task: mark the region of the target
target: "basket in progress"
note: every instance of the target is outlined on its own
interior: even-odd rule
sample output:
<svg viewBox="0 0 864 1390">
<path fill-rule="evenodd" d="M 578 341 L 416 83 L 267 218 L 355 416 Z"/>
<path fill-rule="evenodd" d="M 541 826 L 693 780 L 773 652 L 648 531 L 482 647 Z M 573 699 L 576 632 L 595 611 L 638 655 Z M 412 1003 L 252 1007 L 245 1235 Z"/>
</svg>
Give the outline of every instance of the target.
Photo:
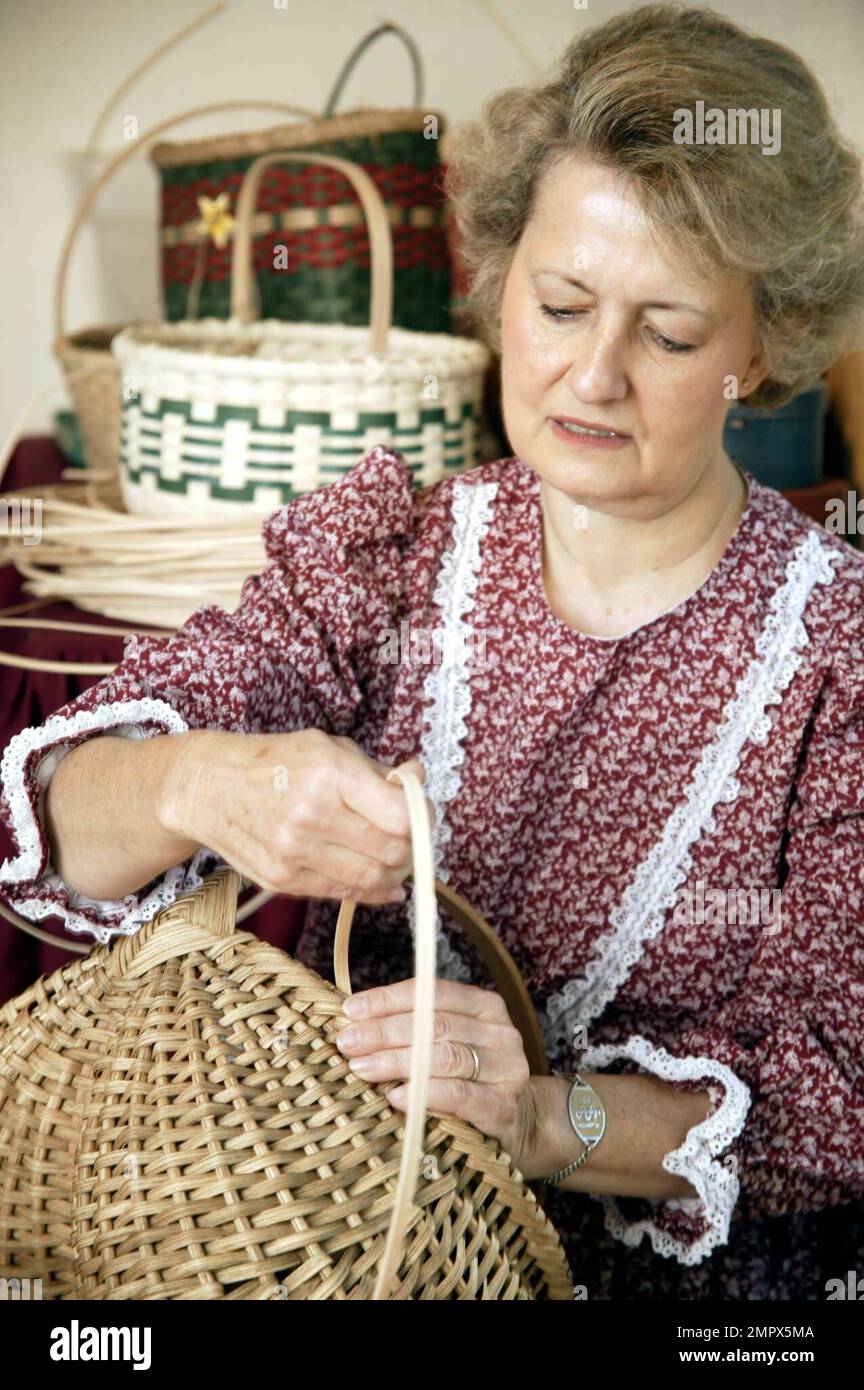
<svg viewBox="0 0 864 1390">
<path fill-rule="evenodd" d="M 336 157 L 288 150 L 260 156 L 247 170 L 238 199 L 232 248 L 231 319 L 130 326 L 111 343 L 128 390 L 124 390 L 121 471 L 124 502 L 131 512 L 148 515 L 183 514 L 203 516 L 250 509 L 266 514 L 303 493 L 340 478 L 375 444 L 386 443 L 404 453 L 420 486 L 480 462 L 483 381 L 491 357 L 485 345 L 470 338 L 392 328 L 393 244 L 385 206 L 374 183 L 360 166 Z M 257 322 L 256 288 L 252 273 L 252 226 L 262 174 L 281 163 L 319 164 L 345 175 L 360 198 L 369 229 L 371 252 L 371 322 L 368 328 L 316 323 Z"/>
<path fill-rule="evenodd" d="M 564 1300 L 573 1292 L 561 1242 L 534 1195 L 497 1142 L 453 1117 L 426 1115 L 433 1019 L 436 889 L 481 951 L 522 1035 L 532 1072 L 546 1070 L 539 1024 L 515 964 L 485 922 L 451 890 L 435 884 L 424 797 L 412 773 L 392 770 L 408 796 L 414 848 L 416 987 L 408 1113 L 404 1117 L 386 1104 L 390 1086 L 367 1083 L 353 1074 L 333 1042 L 341 1027 L 353 903 L 343 902 L 334 945 L 337 989 L 295 959 L 235 927 L 237 874 L 224 867 L 137 931 L 44 977 L 0 1011 L 0 1276 L 41 1280 L 43 1299 L 323 1299 Z"/>
</svg>

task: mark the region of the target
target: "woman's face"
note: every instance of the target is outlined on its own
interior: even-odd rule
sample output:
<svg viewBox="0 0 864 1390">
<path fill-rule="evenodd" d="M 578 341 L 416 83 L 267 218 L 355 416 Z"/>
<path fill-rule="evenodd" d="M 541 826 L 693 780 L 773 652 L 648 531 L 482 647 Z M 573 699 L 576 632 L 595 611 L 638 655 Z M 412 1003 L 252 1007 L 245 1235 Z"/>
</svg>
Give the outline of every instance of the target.
<svg viewBox="0 0 864 1390">
<path fill-rule="evenodd" d="M 723 423 L 731 401 L 728 378 L 747 379 L 748 394 L 763 379 L 750 290 L 747 280 L 724 276 L 694 279 L 675 259 L 675 248 L 662 244 L 663 255 L 625 178 L 595 163 L 572 160 L 548 171 L 539 188 L 535 211 L 522 236 L 508 272 L 502 302 L 502 408 L 511 447 L 547 483 L 583 504 L 623 515 L 658 516 L 686 497 L 708 470 L 729 467 L 722 443 Z M 599 447 L 552 422 L 563 416 L 628 436 Z"/>
</svg>

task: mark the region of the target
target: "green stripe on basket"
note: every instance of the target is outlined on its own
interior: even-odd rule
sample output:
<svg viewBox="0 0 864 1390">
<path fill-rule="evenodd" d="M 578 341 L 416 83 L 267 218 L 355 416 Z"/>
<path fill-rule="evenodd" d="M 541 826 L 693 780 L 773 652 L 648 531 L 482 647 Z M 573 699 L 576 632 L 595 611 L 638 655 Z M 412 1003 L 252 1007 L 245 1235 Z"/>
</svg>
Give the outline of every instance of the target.
<svg viewBox="0 0 864 1390">
<path fill-rule="evenodd" d="M 341 266 L 328 266 L 318 269 L 303 264 L 290 273 L 284 270 L 266 270 L 255 275 L 260 305 L 259 318 L 288 321 L 363 326 L 369 324 L 371 296 L 368 266 L 355 261 Z M 393 325 L 397 327 L 422 332 L 449 332 L 451 328 L 451 276 L 449 267 L 437 268 L 422 265 L 394 269 Z M 230 314 L 230 283 L 227 278 L 206 280 L 201 286 L 197 318 L 227 319 Z M 186 318 L 189 284 L 176 281 L 165 287 L 163 293 L 166 319 L 172 323 Z"/>
<path fill-rule="evenodd" d="M 233 420 L 244 420 L 270 433 L 290 435 L 298 424 L 311 424 L 321 427 L 327 436 L 340 439 L 361 438 L 366 429 L 374 427 L 397 428 L 395 411 L 362 411 L 357 414 L 357 429 L 345 430 L 334 429 L 330 427 L 331 414 L 327 411 L 299 410 L 286 410 L 286 424 L 282 426 L 259 425 L 259 408 L 254 406 L 246 407 L 219 404 L 215 408 L 213 421 L 202 422 L 193 419 L 193 406 L 190 401 L 160 398 L 160 406 L 156 412 L 141 410 L 141 421 L 160 421 L 165 414 L 179 415 L 194 424 L 207 423 L 218 426 Z M 429 422 L 445 422 L 445 407 L 431 404 L 417 411 L 421 424 Z M 460 420 L 474 413 L 472 403 L 463 401 L 460 405 Z M 452 421 L 455 428 L 459 421 Z"/>
<path fill-rule="evenodd" d="M 126 476 L 134 484 L 139 484 L 143 476 L 149 474 L 155 478 L 158 491 L 181 497 L 187 496 L 190 481 L 207 482 L 209 498 L 217 501 L 254 503 L 256 499 L 256 489 L 263 484 L 252 481 L 240 488 L 224 488 L 208 475 L 189 475 L 181 479 L 167 481 L 157 469 L 143 466 L 137 469 L 126 468 Z M 285 502 L 305 494 L 286 485 L 280 485 L 269 482 L 266 486 L 278 488 Z M 336 467 L 331 470 L 323 467 L 320 472 L 324 475 L 332 474 L 327 481 L 336 481 L 348 471 L 348 467 Z M 445 460 L 443 467 L 444 474 L 461 471 L 464 466 L 462 460 L 451 463 Z M 414 475 L 420 475 L 422 464 L 418 463 L 410 468 Z"/>
<path fill-rule="evenodd" d="M 366 411 L 358 414 L 356 426 L 349 429 L 332 429 L 328 411 L 287 411 L 285 426 L 260 425 L 258 408 L 217 405 L 212 421 L 193 420 L 190 401 L 163 400 L 156 412 L 145 411 L 132 404 L 126 406 L 121 451 L 123 473 L 129 482 L 139 484 L 143 476 L 152 476 L 157 490 L 178 497 L 187 496 L 193 483 L 206 485 L 207 495 L 214 501 L 256 502 L 259 488 L 268 488 L 287 502 L 307 489 L 295 489 L 280 476 L 291 475 L 296 465 L 304 474 L 308 466 L 304 457 L 306 442 L 295 448 L 295 428 L 308 425 L 320 431 L 319 458 L 316 468 L 319 486 L 342 477 L 359 462 L 377 437 L 402 453 L 415 476 L 428 473 L 427 442 L 422 438 L 425 426 L 438 426 L 441 475 L 459 471 L 476 459 L 466 457 L 465 422 L 477 425 L 475 403 L 463 400 L 455 417 L 439 404 L 432 404 L 418 412 L 418 424 L 409 428 L 397 425 L 394 411 Z M 231 421 L 243 421 L 264 439 L 247 438 L 238 485 L 222 485 L 222 432 Z M 166 477 L 164 469 L 165 419 L 169 413 L 175 417 L 171 427 L 174 456 L 170 471 L 180 477 Z M 135 449 L 131 458 L 129 413 L 135 412 Z"/>
</svg>

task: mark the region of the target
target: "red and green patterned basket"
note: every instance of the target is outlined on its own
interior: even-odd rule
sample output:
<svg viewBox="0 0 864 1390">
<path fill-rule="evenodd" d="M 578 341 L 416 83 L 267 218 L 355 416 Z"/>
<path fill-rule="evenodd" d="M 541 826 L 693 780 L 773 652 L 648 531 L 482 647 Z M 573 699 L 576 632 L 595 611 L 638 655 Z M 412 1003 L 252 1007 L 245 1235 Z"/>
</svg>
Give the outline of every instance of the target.
<svg viewBox="0 0 864 1390">
<path fill-rule="evenodd" d="M 306 153 L 291 150 L 263 155 L 250 166 L 238 200 L 236 231 L 232 241 L 230 318 L 129 326 L 110 344 L 123 376 L 121 480 L 124 503 L 130 512 L 151 516 L 210 516 L 272 511 L 302 493 L 338 479 L 378 443 L 401 451 L 420 487 L 480 462 L 482 393 L 491 354 L 481 342 L 457 335 L 421 332 L 392 326 L 393 239 L 387 210 L 376 187 L 364 170 L 336 156 L 313 156 L 355 188 L 370 229 L 370 323 L 362 326 L 260 319 L 250 248 L 261 180 L 275 164 L 305 165 Z"/>
<path fill-rule="evenodd" d="M 386 23 L 367 36 L 349 57 L 320 119 L 242 133 L 183 142 L 161 142 L 151 153 L 161 178 L 161 233 L 164 312 L 168 321 L 189 319 L 190 292 L 196 317 L 227 318 L 230 313 L 230 226 L 245 173 L 258 157 L 279 150 L 302 150 L 339 157 L 361 167 L 371 177 L 387 208 L 394 248 L 394 326 L 425 332 L 451 332 L 452 275 L 440 149 L 445 123 L 441 113 L 422 108 L 422 70 L 415 44 L 400 26 Z M 269 169 L 263 182 L 253 230 L 253 262 L 262 318 L 362 326 L 368 324 L 370 312 L 369 237 L 359 198 L 341 177 L 313 162 Z M 401 109 L 362 109 L 334 116 L 333 109 L 360 54 L 384 32 L 396 32 L 408 48 L 415 71 L 415 106 Z"/>
</svg>

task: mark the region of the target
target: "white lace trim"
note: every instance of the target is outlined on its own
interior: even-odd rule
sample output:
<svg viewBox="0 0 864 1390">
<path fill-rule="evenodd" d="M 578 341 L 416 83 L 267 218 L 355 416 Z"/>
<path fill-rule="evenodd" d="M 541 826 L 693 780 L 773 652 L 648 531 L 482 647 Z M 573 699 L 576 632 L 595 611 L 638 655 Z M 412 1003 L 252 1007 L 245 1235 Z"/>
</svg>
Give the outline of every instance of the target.
<svg viewBox="0 0 864 1390">
<path fill-rule="evenodd" d="M 164 701 L 147 698 L 105 704 L 90 710 L 80 710 L 71 716 L 53 715 L 41 725 L 23 729 L 8 742 L 0 762 L 0 776 L 9 806 L 19 853 L 15 860 L 5 859 L 0 870 L 0 882 L 19 882 L 33 879 L 39 870 L 42 850 L 38 824 L 24 781 L 24 767 L 32 752 L 44 748 L 48 750 L 37 771 L 37 777 L 44 788 L 48 777 L 42 773 L 42 764 L 47 763 L 51 772 L 71 746 L 61 741 L 90 730 L 130 725 L 138 725 L 140 736 L 145 735 L 140 726 L 143 721 L 158 722 L 173 732 L 185 732 L 189 727 L 179 714 Z"/>
<path fill-rule="evenodd" d="M 541 1019 L 550 1054 L 572 1038 L 574 1025 L 587 1023 L 600 1014 L 638 963 L 648 942 L 662 931 L 667 910 L 675 906 L 678 890 L 692 870 L 692 847 L 704 833 L 716 831 L 715 804 L 734 802 L 741 789 L 736 774 L 744 747 L 749 741 L 765 744 L 773 723 L 765 708 L 778 703 L 801 663 L 809 639 L 802 615 L 814 585 L 833 581 L 833 565 L 839 558 L 812 532 L 798 546 L 787 567 L 785 583 L 776 590 L 757 645 L 757 654 L 726 708 L 714 741 L 704 750 L 683 802 L 670 815 L 662 834 L 642 863 L 619 903 L 610 914 L 611 929 L 598 944 L 595 956 L 585 965 L 583 974 L 570 980 L 547 1000 Z"/>
<path fill-rule="evenodd" d="M 0 869 L 0 882 L 17 883 L 35 880 L 34 888 L 65 889 L 72 908 L 66 910 L 57 901 L 38 892 L 14 905 L 21 915 L 33 921 L 49 916 L 61 916 L 67 929 L 76 933 L 90 932 L 103 945 L 115 935 L 131 935 L 158 910 L 184 892 L 199 887 L 209 868 L 223 860 L 206 847 L 200 847 L 190 861 L 169 870 L 153 891 L 140 903 L 135 893 L 118 900 L 93 900 L 66 885 L 50 864 L 37 880 L 42 851 L 38 820 L 46 787 L 58 763 L 76 744 L 61 741 L 89 731 L 115 729 L 120 736 L 143 738 L 149 736 L 143 723 L 157 723 L 170 733 L 186 732 L 189 724 L 168 704 L 160 699 L 145 698 L 108 703 L 67 716 L 53 715 L 40 726 L 24 729 L 12 738 L 3 753 L 0 770 L 19 853 L 15 859 L 6 859 Z M 36 778 L 41 787 L 35 812 L 24 782 L 24 767 L 32 752 L 43 748 L 48 750 L 36 769 Z M 74 908 L 94 909 L 111 924 L 99 927 Z"/>
<path fill-rule="evenodd" d="M 636 1247 L 647 1233 L 654 1252 L 688 1266 L 701 1262 L 716 1246 L 727 1243 L 730 1223 L 741 1187 L 734 1167 L 716 1159 L 742 1132 L 751 1103 L 751 1089 L 726 1065 L 706 1056 L 678 1058 L 639 1035 L 632 1035 L 624 1044 L 600 1044 L 586 1050 L 580 1064 L 580 1072 L 595 1071 L 622 1057 L 633 1059 L 646 1070 L 669 1081 L 712 1077 L 723 1084 L 726 1091 L 721 1103 L 716 1088 L 709 1085 L 715 1107 L 712 1114 L 689 1130 L 681 1147 L 665 1155 L 661 1164 L 666 1171 L 685 1177 L 699 1194 L 698 1198 L 669 1199 L 664 1205 L 670 1209 L 700 1209 L 709 1226 L 702 1236 L 689 1244 L 660 1229 L 650 1218 L 628 1223 L 621 1213 L 615 1198 L 591 1193 L 593 1199 L 604 1203 L 606 1230 L 629 1247 Z"/>
<path fill-rule="evenodd" d="M 52 888 L 65 888 L 73 905 L 72 909 L 65 909 L 53 899 L 36 896 L 14 904 L 15 910 L 33 922 L 48 916 L 61 916 L 66 929 L 76 934 L 90 933 L 99 944 L 106 944 L 116 936 L 132 936 L 163 907 L 168 905 L 184 894 L 200 887 L 212 870 L 226 862 L 215 852 L 202 845 L 189 861 L 169 869 L 151 892 L 140 903 L 134 893 L 116 901 L 91 899 L 64 884 L 57 873 L 46 874 L 38 882 Z M 95 908 L 107 917 L 117 915 L 119 920 L 100 926 L 74 910 L 75 906 Z"/>
<path fill-rule="evenodd" d="M 442 560 L 433 599 L 441 611 L 441 660 L 433 663 L 423 687 L 427 702 L 420 757 L 428 776 L 425 791 L 435 810 L 436 819 L 432 834 L 436 876 L 446 883 L 448 874 L 441 861 L 452 832 L 444 814 L 444 807 L 459 791 L 472 694 L 469 669 L 472 626 L 466 619 L 474 605 L 480 570 L 481 546 L 490 524 L 499 482 L 472 485 L 456 482 L 452 491 L 453 543 Z M 439 919 L 437 931 L 438 973 L 444 978 L 470 980 L 471 970 L 444 932 Z M 409 920 L 414 937 L 413 893 L 409 901 Z"/>
</svg>

